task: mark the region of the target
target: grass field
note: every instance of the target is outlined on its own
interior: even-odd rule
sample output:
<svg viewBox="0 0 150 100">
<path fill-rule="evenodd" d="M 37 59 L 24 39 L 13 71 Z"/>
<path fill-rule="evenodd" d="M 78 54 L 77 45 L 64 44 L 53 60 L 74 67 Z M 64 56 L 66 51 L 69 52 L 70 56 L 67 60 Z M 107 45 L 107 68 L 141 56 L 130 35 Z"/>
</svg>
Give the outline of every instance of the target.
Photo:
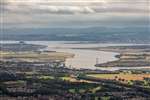
<svg viewBox="0 0 150 100">
<path fill-rule="evenodd" d="M 122 74 L 89 74 L 86 76 L 95 77 L 93 78 L 107 79 L 113 80 L 114 79 L 120 79 L 118 78 L 122 79 L 129 80 L 127 81 L 134 80 L 143 80 L 144 77 L 149 78 L 150 78 L 150 74 L 130 74 L 126 73 L 128 74 L 120 73 Z"/>
<path fill-rule="evenodd" d="M 54 79 L 54 77 L 52 76 L 40 76 L 39 79 L 47 80 Z"/>
<path fill-rule="evenodd" d="M 19 53 L 11 52 L 4 52 L 0 51 L 0 58 L 3 59 L 12 59 L 12 58 L 17 60 L 28 61 L 30 62 L 35 61 L 44 61 L 59 60 L 63 60 L 63 61 L 67 58 L 73 57 L 74 55 L 69 53 L 59 52 L 44 52 L 40 53 L 34 52 L 23 52 Z"/>
<path fill-rule="evenodd" d="M 65 81 L 76 82 L 80 82 L 93 83 L 92 81 L 84 80 L 79 80 L 73 77 L 70 76 L 66 77 L 68 76 L 64 77 L 61 77 L 61 79 Z"/>
</svg>

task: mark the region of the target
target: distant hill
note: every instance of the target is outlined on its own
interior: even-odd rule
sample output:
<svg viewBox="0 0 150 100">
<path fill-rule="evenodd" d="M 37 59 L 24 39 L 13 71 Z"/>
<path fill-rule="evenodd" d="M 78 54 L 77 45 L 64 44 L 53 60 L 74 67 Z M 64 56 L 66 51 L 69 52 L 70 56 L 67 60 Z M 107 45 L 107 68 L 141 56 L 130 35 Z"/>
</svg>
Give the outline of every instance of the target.
<svg viewBox="0 0 150 100">
<path fill-rule="evenodd" d="M 90 28 L 37 28 L 39 29 L 34 28 L 28 29 L 3 29 L 1 33 L 0 34 L 0 40 L 23 40 L 32 41 L 36 40 L 40 41 L 44 40 L 45 41 L 90 41 L 110 43 L 110 42 L 113 43 L 150 43 L 150 33 L 148 29 L 148 27 L 133 27 L 119 28 L 115 28 L 97 27 L 92 27 Z"/>
</svg>

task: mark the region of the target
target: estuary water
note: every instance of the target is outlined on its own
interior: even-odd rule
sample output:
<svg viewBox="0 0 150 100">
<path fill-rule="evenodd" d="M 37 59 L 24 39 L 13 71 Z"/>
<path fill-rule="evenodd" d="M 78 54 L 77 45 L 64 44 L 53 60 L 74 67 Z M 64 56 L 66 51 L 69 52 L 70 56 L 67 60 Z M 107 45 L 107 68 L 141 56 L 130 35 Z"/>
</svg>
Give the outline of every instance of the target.
<svg viewBox="0 0 150 100">
<path fill-rule="evenodd" d="M 76 55 L 72 58 L 68 58 L 65 63 L 67 67 L 69 67 L 77 69 L 101 69 L 103 68 L 99 68 L 95 67 L 95 64 L 98 63 L 105 63 L 110 61 L 114 61 L 118 59 L 115 56 L 119 54 L 120 53 L 110 52 L 101 51 L 93 50 L 86 49 L 84 48 L 89 48 L 103 46 L 107 46 L 102 44 L 97 44 L 93 43 L 95 44 L 85 43 L 87 44 L 83 43 L 84 44 L 80 43 L 72 42 L 60 41 L 62 42 L 56 41 L 37 41 L 33 43 L 36 44 L 40 44 L 49 46 L 47 48 L 47 49 L 53 51 L 61 52 L 65 52 L 70 53 Z M 76 48 L 81 48 L 79 49 L 74 49 Z M 33 44 L 31 41 L 29 42 Z M 82 49 L 83 48 L 85 49 Z"/>
<path fill-rule="evenodd" d="M 46 45 L 47 47 L 46 49 L 51 51 L 64 52 L 71 53 L 75 55 L 73 58 L 70 58 L 66 59 L 66 66 L 70 68 L 81 69 L 92 69 L 109 70 L 113 71 L 111 70 L 127 69 L 131 69 L 131 67 L 117 67 L 113 68 L 109 67 L 110 68 L 105 68 L 95 67 L 95 64 L 98 63 L 104 63 L 117 60 L 118 60 L 118 58 L 114 57 L 120 53 L 113 52 L 109 52 L 93 50 L 85 49 L 85 48 L 103 47 L 112 46 L 129 45 L 134 45 L 132 44 L 109 44 L 91 43 L 83 43 L 72 41 L 73 42 L 65 41 L 24 41 L 27 43 L 35 44 Z M 15 43 L 19 41 L 17 41 L 3 41 L 3 43 Z M 140 67 L 132 67 L 132 69 L 140 69 Z M 79 49 L 74 49 L 76 48 L 81 48 Z M 83 47 L 84 49 L 82 49 Z"/>
</svg>

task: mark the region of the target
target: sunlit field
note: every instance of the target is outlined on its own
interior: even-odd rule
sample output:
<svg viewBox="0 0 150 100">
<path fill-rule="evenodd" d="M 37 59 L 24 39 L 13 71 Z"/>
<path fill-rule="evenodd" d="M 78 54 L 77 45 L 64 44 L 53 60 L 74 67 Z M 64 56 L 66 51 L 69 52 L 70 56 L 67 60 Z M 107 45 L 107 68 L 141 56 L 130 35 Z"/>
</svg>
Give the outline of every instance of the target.
<svg viewBox="0 0 150 100">
<path fill-rule="evenodd" d="M 145 78 L 150 78 L 150 74 L 135 74 L 125 73 L 122 73 L 118 74 L 90 74 L 86 76 L 90 76 L 95 78 L 104 79 L 117 80 L 123 79 L 128 81 L 135 80 L 139 80 L 140 81 L 144 79 Z"/>
</svg>

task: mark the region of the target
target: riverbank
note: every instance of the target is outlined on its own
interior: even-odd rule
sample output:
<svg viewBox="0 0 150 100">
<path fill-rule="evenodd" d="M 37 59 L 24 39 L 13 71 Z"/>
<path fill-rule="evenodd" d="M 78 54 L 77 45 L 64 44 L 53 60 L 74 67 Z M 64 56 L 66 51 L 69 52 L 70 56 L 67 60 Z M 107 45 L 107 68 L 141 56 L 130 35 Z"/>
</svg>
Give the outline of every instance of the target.
<svg viewBox="0 0 150 100">
<path fill-rule="evenodd" d="M 67 53 L 74 54 L 74 57 L 70 57 L 65 60 L 65 63 L 68 68 L 82 69 L 86 69 L 95 70 L 95 69 L 102 70 L 111 70 L 109 71 L 124 69 L 138 69 L 149 68 L 149 55 L 145 54 L 149 52 L 150 45 L 140 44 L 99 44 L 89 43 L 85 45 L 84 43 L 80 43 L 63 41 L 25 41 L 26 43 L 36 45 L 44 45 L 48 47 L 41 50 L 44 51 L 51 51 Z M 17 41 L 3 41 L 3 43 L 5 42 L 12 43 L 19 42 Z M 145 62 L 145 56 L 147 60 Z M 143 55 L 143 56 L 140 55 L 144 54 Z M 136 52 L 136 56 L 135 54 Z"/>
<path fill-rule="evenodd" d="M 28 44 L 39 45 L 43 45 L 48 47 L 41 50 L 46 51 L 44 50 L 49 51 L 51 51 L 67 53 L 74 54 L 74 57 L 72 58 L 67 58 L 65 61 L 65 63 L 68 68 L 83 69 L 89 69 L 94 70 L 99 68 L 95 67 L 96 61 L 97 58 L 101 59 L 97 62 L 101 63 L 104 63 L 117 60 L 118 59 L 114 56 L 118 55 L 118 53 L 112 52 L 99 51 L 84 49 L 86 50 L 80 49 L 71 49 L 74 48 L 79 48 L 83 47 L 81 48 L 97 47 L 99 45 L 95 44 L 89 44 L 91 43 L 84 45 L 86 44 L 79 44 L 81 43 L 75 44 L 74 43 L 74 42 L 57 41 L 23 41 Z M 13 43 L 17 43 L 20 41 L 4 41 L 1 43 L 9 43 L 7 44 Z M 100 46 L 104 46 L 103 44 Z"/>
<path fill-rule="evenodd" d="M 119 59 L 117 60 L 104 63 L 97 63 L 95 66 L 104 70 L 107 69 L 105 70 L 112 69 L 110 70 L 126 69 L 137 69 L 150 68 L 150 45 L 146 44 L 126 44 L 120 45 L 122 44 L 118 45 L 120 44 L 115 45 L 113 44 L 114 45 L 105 46 L 101 47 L 103 46 L 96 47 L 86 48 L 74 48 L 72 49 L 90 50 L 110 52 L 116 52 L 119 54 L 115 57 Z"/>
<path fill-rule="evenodd" d="M 99 50 L 103 50 L 110 51 L 119 52 L 122 54 L 116 56 L 120 59 L 119 60 L 111 62 L 100 64 L 98 64 L 95 66 L 100 67 L 125 67 L 123 68 L 127 67 L 131 67 L 132 68 L 137 67 L 141 68 L 139 67 L 143 68 L 142 67 L 150 68 L 150 50 L 149 52 L 150 46 L 148 45 L 137 45 L 133 46 L 114 46 L 113 48 L 113 46 L 101 48 L 97 49 Z"/>
</svg>

